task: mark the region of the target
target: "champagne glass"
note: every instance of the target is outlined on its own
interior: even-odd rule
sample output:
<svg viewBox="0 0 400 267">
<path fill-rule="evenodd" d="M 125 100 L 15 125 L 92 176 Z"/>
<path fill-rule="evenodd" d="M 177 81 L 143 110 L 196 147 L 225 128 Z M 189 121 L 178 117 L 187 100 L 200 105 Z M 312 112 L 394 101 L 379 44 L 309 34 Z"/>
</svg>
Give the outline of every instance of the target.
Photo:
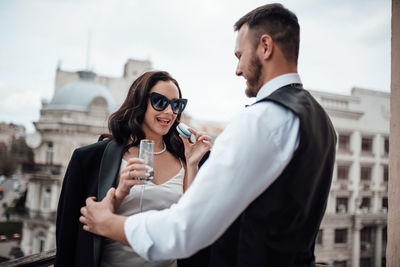
<svg viewBox="0 0 400 267">
<path fill-rule="evenodd" d="M 148 173 L 150 173 L 150 176 L 146 178 L 142 178 L 142 180 L 150 181 L 154 179 L 154 141 L 146 139 L 142 139 L 140 143 L 139 154 L 139 158 L 143 160 L 144 162 L 148 167 Z"/>
</svg>

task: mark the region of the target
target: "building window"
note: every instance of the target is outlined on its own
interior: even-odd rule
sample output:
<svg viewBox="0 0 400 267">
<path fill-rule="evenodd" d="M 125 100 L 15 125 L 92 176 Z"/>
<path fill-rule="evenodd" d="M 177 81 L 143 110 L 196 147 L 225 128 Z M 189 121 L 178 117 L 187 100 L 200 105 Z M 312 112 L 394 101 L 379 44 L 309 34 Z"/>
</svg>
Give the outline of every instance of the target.
<svg viewBox="0 0 400 267">
<path fill-rule="evenodd" d="M 46 237 L 46 236 L 43 232 L 39 232 L 39 234 L 37 236 L 37 241 L 36 241 L 38 252 L 42 252 L 45 251 Z"/>
<path fill-rule="evenodd" d="M 382 200 L 382 209 L 384 209 L 388 210 L 388 198 L 387 197 L 383 197 Z"/>
<path fill-rule="evenodd" d="M 338 141 L 339 150 L 344 151 L 350 151 L 350 136 L 348 135 L 339 134 L 339 143 Z"/>
<path fill-rule="evenodd" d="M 335 244 L 342 244 L 347 243 L 347 229 L 335 229 Z"/>
<path fill-rule="evenodd" d="M 360 267 L 372 267 L 371 260 L 371 258 L 361 258 L 360 261 Z"/>
<path fill-rule="evenodd" d="M 387 155 L 389 152 L 389 138 L 385 138 L 384 141 L 384 153 Z"/>
<path fill-rule="evenodd" d="M 383 243 L 387 243 L 387 226 L 385 226 L 382 231 L 382 239 Z"/>
<path fill-rule="evenodd" d="M 47 212 L 50 210 L 51 196 L 51 189 L 48 187 L 42 191 L 42 211 Z"/>
<path fill-rule="evenodd" d="M 348 198 L 346 197 L 340 197 L 336 198 L 336 213 L 342 214 L 347 213 L 348 209 Z"/>
<path fill-rule="evenodd" d="M 46 151 L 46 164 L 48 165 L 52 165 L 53 163 L 53 153 L 54 155 L 53 148 L 53 144 L 52 142 L 48 142 L 47 144 Z"/>
<path fill-rule="evenodd" d="M 388 165 L 384 165 L 383 168 L 383 180 L 384 182 L 388 182 L 389 176 L 389 174 Z"/>
<path fill-rule="evenodd" d="M 360 232 L 360 238 L 361 242 L 371 243 L 372 241 L 372 227 L 367 226 L 363 228 L 362 228 Z"/>
<path fill-rule="evenodd" d="M 336 267 L 347 267 L 347 262 L 345 261 L 334 261 L 333 266 Z"/>
<path fill-rule="evenodd" d="M 362 166 L 361 169 L 361 173 L 360 177 L 362 181 L 370 181 L 371 179 L 372 167 L 368 166 Z"/>
<path fill-rule="evenodd" d="M 362 138 L 361 151 L 367 153 L 372 153 L 372 145 L 373 139 L 369 137 L 367 138 L 368 137 L 364 137 Z"/>
<path fill-rule="evenodd" d="M 321 228 L 318 232 L 316 240 L 316 244 L 321 245 L 323 244 L 323 231 Z"/>
<path fill-rule="evenodd" d="M 349 166 L 341 165 L 343 166 L 338 166 L 337 169 L 337 178 L 340 180 L 348 180 L 349 168 Z"/>
<path fill-rule="evenodd" d="M 45 240 L 41 239 L 39 240 L 40 244 L 39 251 L 42 252 L 45 250 Z"/>
<path fill-rule="evenodd" d="M 370 205 L 371 199 L 368 197 L 363 197 L 361 203 L 360 207 L 361 209 L 365 209 L 369 210 L 370 209 Z"/>
</svg>

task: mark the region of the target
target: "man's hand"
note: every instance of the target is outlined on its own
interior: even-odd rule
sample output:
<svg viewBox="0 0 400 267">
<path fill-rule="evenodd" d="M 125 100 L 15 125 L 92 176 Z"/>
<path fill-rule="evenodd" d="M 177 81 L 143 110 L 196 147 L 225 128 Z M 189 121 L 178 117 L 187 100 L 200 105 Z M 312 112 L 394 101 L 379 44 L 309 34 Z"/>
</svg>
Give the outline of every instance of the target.
<svg viewBox="0 0 400 267">
<path fill-rule="evenodd" d="M 124 233 L 124 224 L 126 217 L 114 214 L 115 188 L 111 188 L 107 193 L 105 197 L 102 201 L 96 203 L 96 197 L 90 197 L 86 199 L 86 206 L 82 207 L 80 211 L 82 215 L 79 220 L 83 225 L 84 223 L 83 229 L 88 232 L 110 238 L 126 245 L 129 245 Z"/>
</svg>

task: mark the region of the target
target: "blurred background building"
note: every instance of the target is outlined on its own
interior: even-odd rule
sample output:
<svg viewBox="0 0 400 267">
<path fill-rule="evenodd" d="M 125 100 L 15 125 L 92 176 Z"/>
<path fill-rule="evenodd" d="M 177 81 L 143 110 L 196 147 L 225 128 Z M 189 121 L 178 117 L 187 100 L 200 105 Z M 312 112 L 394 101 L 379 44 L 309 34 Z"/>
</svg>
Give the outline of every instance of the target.
<svg viewBox="0 0 400 267">
<path fill-rule="evenodd" d="M 339 95 L 314 91 L 310 91 L 328 113 L 338 134 L 338 141 L 334 174 L 326 212 L 316 242 L 316 253 L 317 261 L 332 264 L 336 267 L 377 267 L 386 266 L 386 249 L 387 235 L 388 185 L 389 174 L 388 172 L 390 105 L 390 94 L 381 92 L 357 88 L 353 88 L 350 96 Z"/>
</svg>

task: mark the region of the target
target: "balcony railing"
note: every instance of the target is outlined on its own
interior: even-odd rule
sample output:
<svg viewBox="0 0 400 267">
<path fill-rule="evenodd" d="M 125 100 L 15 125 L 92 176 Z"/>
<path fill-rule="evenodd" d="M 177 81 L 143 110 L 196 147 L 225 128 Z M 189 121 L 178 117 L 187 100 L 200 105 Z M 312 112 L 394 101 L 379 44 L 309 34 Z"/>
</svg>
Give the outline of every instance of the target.
<svg viewBox="0 0 400 267">
<path fill-rule="evenodd" d="M 6 262 L 0 263 L 0 266 L 15 267 L 13 266 L 30 267 L 44 267 L 51 266 L 53 265 L 55 260 L 56 250 L 54 249 L 48 251 L 23 257 L 16 259 L 10 260 Z"/>
<path fill-rule="evenodd" d="M 0 264 L 0 266 L 7 266 L 14 267 L 12 266 L 27 267 L 44 267 L 51 266 L 53 265 L 55 260 L 56 250 L 54 249 L 48 251 L 28 256 L 13 260 L 8 261 Z M 333 265 L 322 263 L 316 263 L 315 267 L 333 267 Z"/>
</svg>

